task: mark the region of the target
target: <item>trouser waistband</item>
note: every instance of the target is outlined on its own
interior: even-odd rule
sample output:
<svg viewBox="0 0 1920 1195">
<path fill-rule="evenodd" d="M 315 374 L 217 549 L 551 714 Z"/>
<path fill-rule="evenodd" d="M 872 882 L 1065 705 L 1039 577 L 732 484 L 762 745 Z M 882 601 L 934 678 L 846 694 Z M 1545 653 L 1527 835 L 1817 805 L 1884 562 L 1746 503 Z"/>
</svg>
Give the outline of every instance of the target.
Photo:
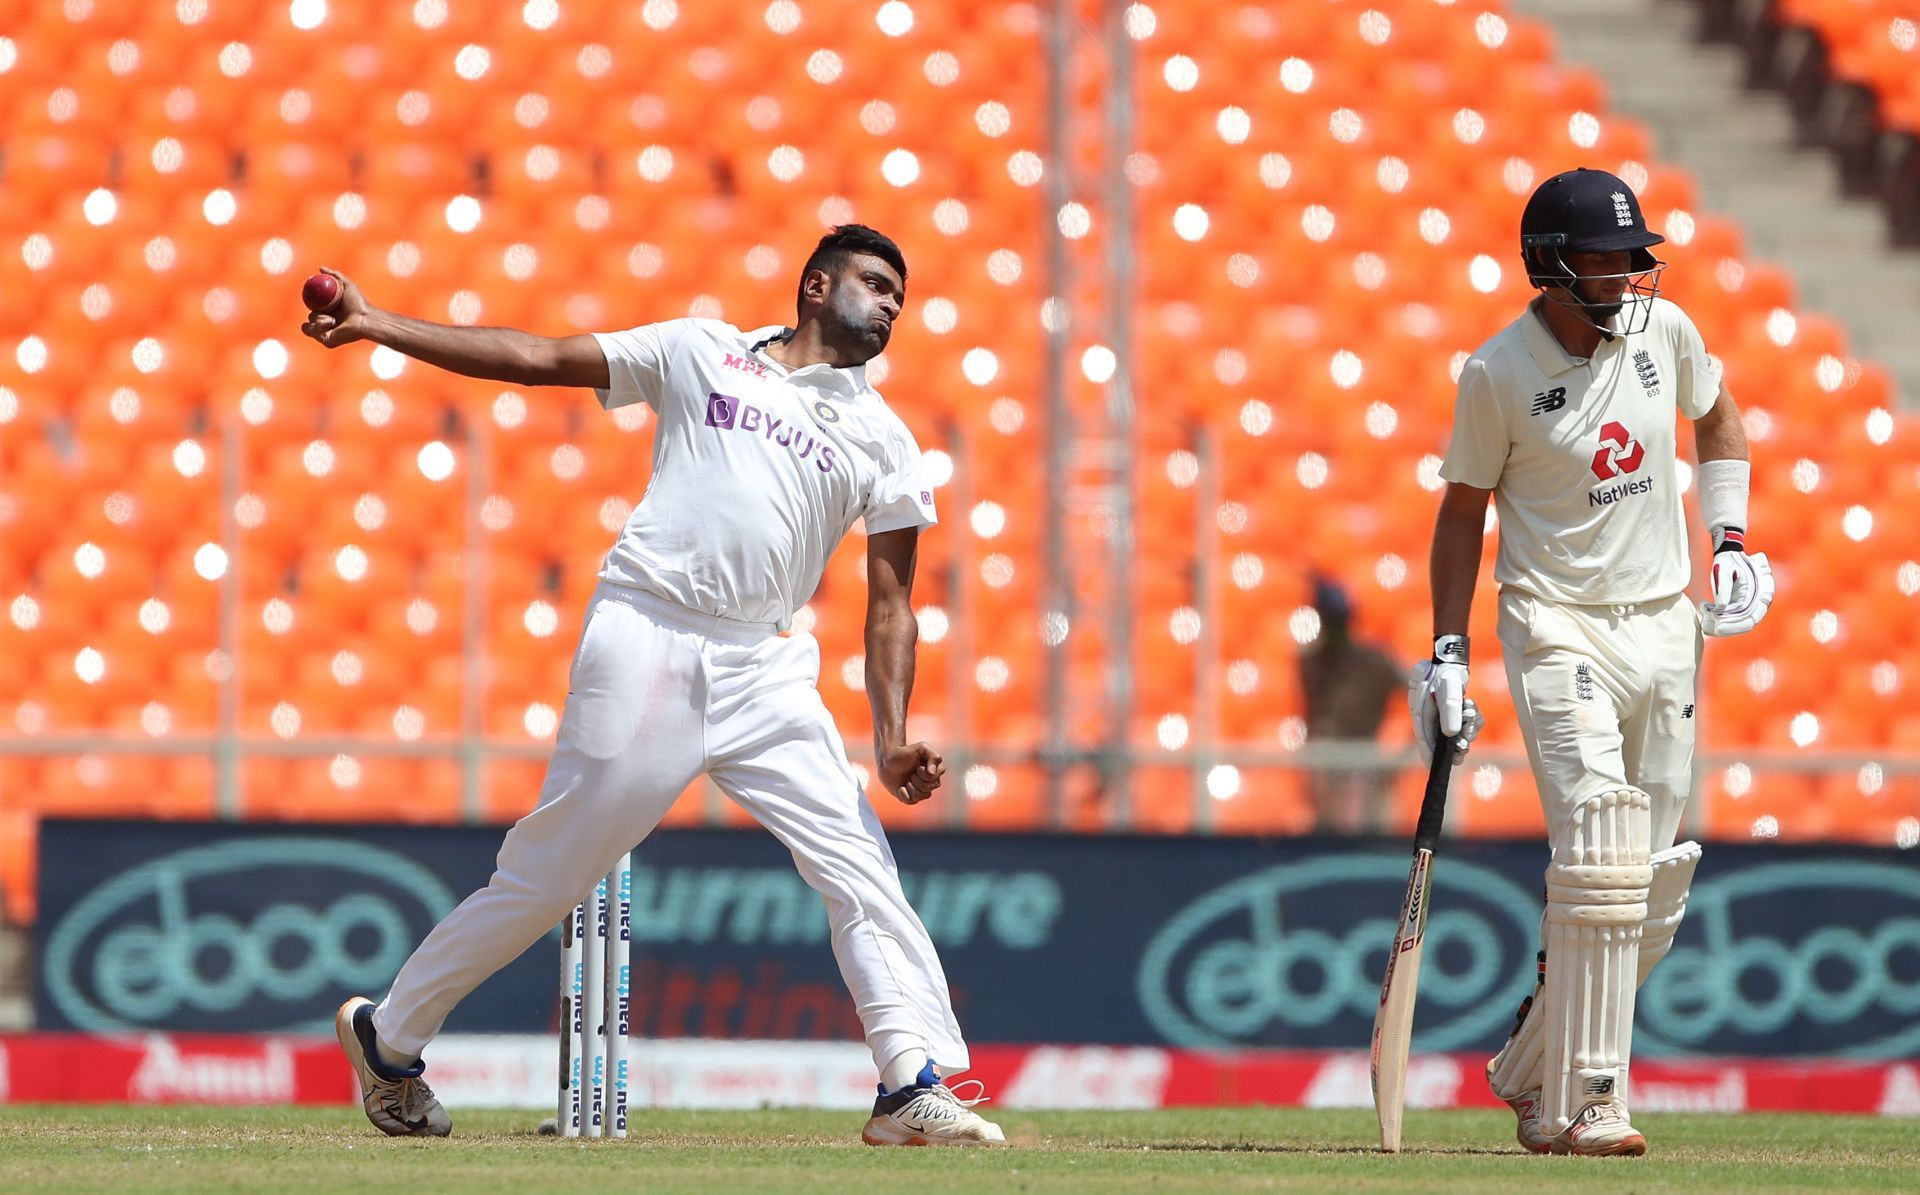
<svg viewBox="0 0 1920 1195">
<path fill-rule="evenodd" d="M 595 599 L 618 601 L 644 613 L 656 621 L 675 628 L 727 643 L 752 646 L 778 634 L 778 626 L 772 623 L 751 622 L 712 615 L 690 609 L 670 599 L 603 579 L 596 588 Z"/>
</svg>

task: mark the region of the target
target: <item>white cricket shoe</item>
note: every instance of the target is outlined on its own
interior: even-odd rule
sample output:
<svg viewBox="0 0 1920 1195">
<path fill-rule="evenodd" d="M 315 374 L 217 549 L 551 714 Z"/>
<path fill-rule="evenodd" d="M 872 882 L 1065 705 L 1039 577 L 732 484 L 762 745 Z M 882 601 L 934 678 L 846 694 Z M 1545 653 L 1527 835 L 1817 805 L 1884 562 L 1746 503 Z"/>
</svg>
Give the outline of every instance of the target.
<svg viewBox="0 0 1920 1195">
<path fill-rule="evenodd" d="M 872 1115 L 861 1133 L 863 1142 L 872 1146 L 990 1146 L 1006 1144 L 1001 1128 L 970 1110 L 987 1097 L 977 1094 L 972 1098 L 963 1098 L 945 1084 L 936 1082 L 907 1087 L 890 1095 L 882 1095 L 876 1100 Z M 978 1080 L 970 1080 L 960 1085 L 985 1090 Z"/>
<path fill-rule="evenodd" d="M 1643 1156 L 1647 1151 L 1647 1144 L 1644 1136 L 1630 1124 L 1626 1111 L 1611 1100 L 1589 1104 L 1577 1114 L 1567 1128 L 1550 1139 L 1550 1151 L 1557 1155 L 1594 1156 Z"/>
<path fill-rule="evenodd" d="M 1516 1139 L 1529 1153 L 1544 1154 L 1551 1152 L 1551 1135 L 1546 1132 L 1541 1115 L 1543 1103 L 1541 1090 L 1536 1088 L 1505 1101 L 1515 1112 L 1517 1118 Z"/>
<path fill-rule="evenodd" d="M 336 1013 L 336 1035 L 359 1081 L 365 1114 L 374 1126 L 390 1136 L 448 1136 L 451 1131 L 450 1118 L 422 1077 L 424 1063 L 417 1062 L 404 1070 L 395 1070 L 379 1061 L 372 1022 L 373 1003 L 362 996 L 347 1000 Z"/>
</svg>

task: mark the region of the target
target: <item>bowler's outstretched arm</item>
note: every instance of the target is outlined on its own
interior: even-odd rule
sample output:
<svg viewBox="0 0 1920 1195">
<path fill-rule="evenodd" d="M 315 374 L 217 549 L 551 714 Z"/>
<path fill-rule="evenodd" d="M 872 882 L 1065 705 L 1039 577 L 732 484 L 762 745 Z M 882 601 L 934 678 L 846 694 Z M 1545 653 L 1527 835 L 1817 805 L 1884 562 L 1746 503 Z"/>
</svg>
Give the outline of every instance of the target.
<svg viewBox="0 0 1920 1195">
<path fill-rule="evenodd" d="M 571 386 L 606 389 L 611 382 L 605 354 L 593 336 L 585 334 L 554 338 L 508 328 L 451 326 L 417 319 L 372 306 L 351 281 L 333 270 L 324 270 L 342 283 L 341 301 L 328 314 L 311 313 L 301 332 L 330 349 L 363 340 L 382 345 L 409 357 L 461 375 L 519 385 Z"/>
</svg>

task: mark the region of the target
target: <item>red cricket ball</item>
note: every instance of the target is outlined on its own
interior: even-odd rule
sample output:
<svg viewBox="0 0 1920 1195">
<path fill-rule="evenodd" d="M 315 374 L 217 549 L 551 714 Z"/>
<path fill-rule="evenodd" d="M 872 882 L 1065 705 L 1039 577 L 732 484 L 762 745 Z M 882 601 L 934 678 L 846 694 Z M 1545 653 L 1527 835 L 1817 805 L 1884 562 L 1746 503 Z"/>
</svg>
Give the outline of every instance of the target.
<svg viewBox="0 0 1920 1195">
<path fill-rule="evenodd" d="M 342 288 L 338 279 L 328 273 L 315 273 L 307 279 L 302 288 L 302 300 L 310 311 L 317 314 L 327 313 L 337 306 L 342 296 Z"/>
</svg>

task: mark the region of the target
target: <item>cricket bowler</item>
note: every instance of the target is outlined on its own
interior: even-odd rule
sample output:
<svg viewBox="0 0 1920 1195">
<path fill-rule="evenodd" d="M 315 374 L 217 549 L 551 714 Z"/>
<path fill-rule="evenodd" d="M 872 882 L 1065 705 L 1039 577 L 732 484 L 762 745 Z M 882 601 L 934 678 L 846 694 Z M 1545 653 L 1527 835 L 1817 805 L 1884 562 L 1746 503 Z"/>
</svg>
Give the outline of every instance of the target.
<svg viewBox="0 0 1920 1195">
<path fill-rule="evenodd" d="M 871 1145 L 1000 1145 L 1004 1135 L 943 1081 L 970 1064 L 933 941 L 905 897 L 892 851 L 818 691 L 819 646 L 811 634 L 790 630 L 795 610 L 813 594 L 832 553 L 856 520 L 864 520 L 867 554 L 866 683 L 874 718 L 876 773 L 889 794 L 909 805 L 926 800 L 943 784 L 943 756 L 904 733 L 918 635 L 911 600 L 919 531 L 936 520 L 932 493 L 913 434 L 868 381 L 865 364 L 884 350 L 906 299 L 906 262 L 893 240 L 863 225 L 840 225 L 818 242 L 800 274 L 796 323 L 743 330 L 713 319 L 679 319 L 603 334 L 548 338 L 506 328 L 450 327 L 372 307 L 345 278 L 338 307 L 310 314 L 302 331 L 330 349 L 365 339 L 466 377 L 591 390 L 605 409 L 646 402 L 658 416 L 647 489 L 605 559 L 572 665 L 568 696 L 537 806 L 506 833 L 491 880 L 446 916 L 401 968 L 384 1000 L 349 999 L 336 1019 L 339 1039 L 359 1078 L 368 1119 L 389 1135 L 447 1135 L 451 1120 L 422 1077 L 421 1055 L 460 999 L 550 931 L 623 854 L 649 835 L 689 783 L 705 774 L 789 848 L 799 873 L 825 900 L 833 951 L 864 1027 L 881 1088 L 861 1138 Z"/>
</svg>

